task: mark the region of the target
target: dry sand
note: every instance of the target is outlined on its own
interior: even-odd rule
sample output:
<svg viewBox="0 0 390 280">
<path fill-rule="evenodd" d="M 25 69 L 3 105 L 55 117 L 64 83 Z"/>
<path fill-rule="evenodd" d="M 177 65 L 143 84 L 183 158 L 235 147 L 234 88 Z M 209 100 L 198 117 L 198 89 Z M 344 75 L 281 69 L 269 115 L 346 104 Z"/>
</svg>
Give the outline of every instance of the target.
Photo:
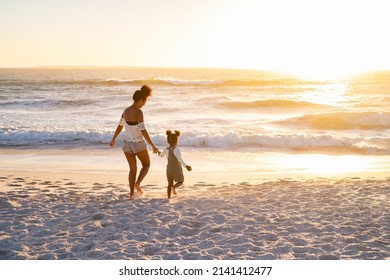
<svg viewBox="0 0 390 280">
<path fill-rule="evenodd" d="M 115 177 L 99 176 L 95 174 L 76 175 L 61 173 L 35 173 L 1 171 L 0 176 L 0 259 L 214 259 L 390 259 L 390 178 L 353 178 L 298 180 L 272 180 L 258 184 L 243 182 L 239 184 L 200 182 L 185 185 L 177 191 L 179 195 L 170 200 L 166 199 L 166 185 L 162 178 L 159 182 L 143 186 L 146 195 L 128 201 L 128 187 Z"/>
</svg>

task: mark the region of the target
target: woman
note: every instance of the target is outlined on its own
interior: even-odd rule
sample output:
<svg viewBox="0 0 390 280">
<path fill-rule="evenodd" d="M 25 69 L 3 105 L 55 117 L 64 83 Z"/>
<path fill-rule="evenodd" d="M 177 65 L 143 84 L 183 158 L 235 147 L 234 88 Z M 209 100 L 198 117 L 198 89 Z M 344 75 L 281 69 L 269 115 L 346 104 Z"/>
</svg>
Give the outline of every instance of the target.
<svg viewBox="0 0 390 280">
<path fill-rule="evenodd" d="M 149 96 L 151 96 L 152 90 L 150 86 L 145 85 L 139 90 L 135 91 L 133 98 L 133 104 L 124 110 L 119 124 L 109 145 L 113 147 L 115 144 L 116 139 L 125 125 L 125 133 L 123 143 L 123 150 L 129 165 L 130 170 L 129 173 L 130 199 L 134 199 L 134 187 L 136 188 L 138 193 L 142 194 L 143 192 L 140 185 L 148 172 L 150 165 L 150 160 L 146 144 L 144 139 L 152 146 L 154 154 L 158 152 L 158 150 L 152 141 L 145 127 L 144 122 L 143 113 L 141 109 L 145 104 Z M 141 162 L 143 166 L 136 181 L 137 169 L 137 165 L 136 156 Z"/>
</svg>

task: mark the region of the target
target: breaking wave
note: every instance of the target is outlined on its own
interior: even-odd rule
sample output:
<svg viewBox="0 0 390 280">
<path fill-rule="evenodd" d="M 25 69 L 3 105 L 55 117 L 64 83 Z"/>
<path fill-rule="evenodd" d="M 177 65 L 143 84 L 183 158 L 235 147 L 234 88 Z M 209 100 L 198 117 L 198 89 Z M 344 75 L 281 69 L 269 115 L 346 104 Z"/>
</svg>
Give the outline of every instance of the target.
<svg viewBox="0 0 390 280">
<path fill-rule="evenodd" d="M 265 134 L 255 135 L 242 135 L 242 133 L 210 134 L 201 135 L 190 132 L 186 132 L 181 136 L 180 145 L 185 147 L 230 149 L 233 148 L 258 148 L 260 152 L 266 150 L 289 150 L 307 152 L 314 152 L 319 151 L 339 153 L 357 153 L 373 155 L 390 155 L 390 138 L 376 138 L 370 143 L 370 139 L 344 137 L 329 135 L 285 134 L 269 135 Z M 112 139 L 112 132 L 94 131 L 48 131 L 28 130 L 0 129 L 0 147 L 52 145 L 68 145 L 75 146 L 106 145 Z M 166 147 L 166 139 L 165 135 L 156 135 L 152 137 L 155 144 L 161 147 Z M 118 140 L 118 145 L 121 145 L 121 134 Z"/>
</svg>

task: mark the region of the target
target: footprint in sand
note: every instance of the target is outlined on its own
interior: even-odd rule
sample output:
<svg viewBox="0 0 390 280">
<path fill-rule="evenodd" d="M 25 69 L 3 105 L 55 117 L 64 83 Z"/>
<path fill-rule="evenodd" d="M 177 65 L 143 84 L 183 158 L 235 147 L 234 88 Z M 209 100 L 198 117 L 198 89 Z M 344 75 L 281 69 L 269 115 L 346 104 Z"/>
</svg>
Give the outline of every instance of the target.
<svg viewBox="0 0 390 280">
<path fill-rule="evenodd" d="M 52 182 L 50 181 L 43 181 L 45 182 L 41 182 L 40 185 L 52 185 Z"/>
<path fill-rule="evenodd" d="M 92 190 L 100 190 L 104 189 L 104 186 L 96 186 L 92 187 Z"/>
<path fill-rule="evenodd" d="M 334 255 L 323 255 L 319 256 L 319 259 L 322 260 L 339 260 L 340 258 L 338 256 Z"/>
<path fill-rule="evenodd" d="M 26 185 L 35 185 L 38 183 L 36 181 L 33 181 L 26 183 Z"/>
<path fill-rule="evenodd" d="M 23 185 L 21 184 L 16 183 L 12 183 L 7 185 L 10 187 L 20 187 Z"/>
<path fill-rule="evenodd" d="M 94 220 L 100 220 L 104 218 L 104 214 L 102 213 L 97 213 L 93 215 L 92 218 Z"/>
<path fill-rule="evenodd" d="M 101 223 L 100 225 L 101 227 L 105 228 L 110 224 L 106 223 Z"/>
<path fill-rule="evenodd" d="M 14 178 L 15 181 L 18 181 L 25 182 L 25 179 L 20 177 Z"/>
<path fill-rule="evenodd" d="M 151 256 L 156 254 L 156 253 L 161 249 L 156 246 L 147 245 L 144 249 L 144 253 L 145 255 L 149 255 Z"/>
</svg>

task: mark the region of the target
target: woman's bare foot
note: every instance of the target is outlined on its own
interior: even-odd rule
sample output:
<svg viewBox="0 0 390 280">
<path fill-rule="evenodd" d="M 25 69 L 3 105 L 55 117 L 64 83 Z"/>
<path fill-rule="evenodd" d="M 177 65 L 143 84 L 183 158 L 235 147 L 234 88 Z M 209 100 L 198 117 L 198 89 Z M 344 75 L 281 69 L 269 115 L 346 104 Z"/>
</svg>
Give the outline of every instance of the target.
<svg viewBox="0 0 390 280">
<path fill-rule="evenodd" d="M 135 188 L 137 189 L 137 193 L 140 195 L 144 194 L 143 193 L 143 190 L 141 188 L 138 183 L 135 183 Z"/>
<path fill-rule="evenodd" d="M 174 186 L 173 188 L 172 186 L 172 193 L 173 195 L 177 195 L 177 193 Z"/>
</svg>

